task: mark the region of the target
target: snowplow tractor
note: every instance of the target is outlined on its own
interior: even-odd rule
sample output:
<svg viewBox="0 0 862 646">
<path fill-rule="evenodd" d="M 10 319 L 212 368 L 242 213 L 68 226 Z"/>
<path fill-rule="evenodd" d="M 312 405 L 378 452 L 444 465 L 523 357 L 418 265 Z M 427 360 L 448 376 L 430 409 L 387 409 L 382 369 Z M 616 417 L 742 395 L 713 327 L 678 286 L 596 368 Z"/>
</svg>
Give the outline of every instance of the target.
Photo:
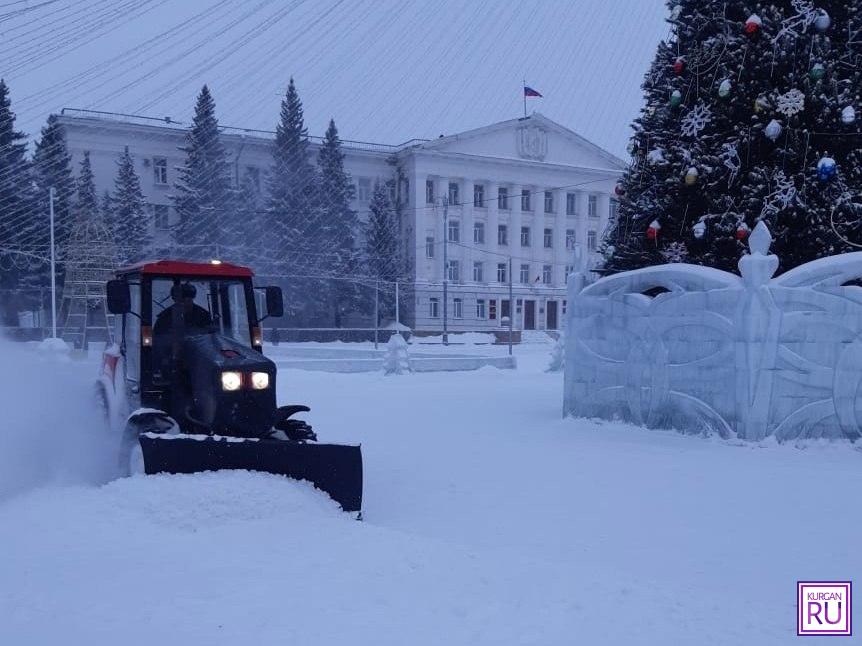
<svg viewBox="0 0 862 646">
<path fill-rule="evenodd" d="M 97 390 L 111 427 L 117 431 L 121 467 L 135 473 L 187 473 L 224 469 L 243 469 L 268 472 L 311 482 L 350 512 L 362 511 L 362 459 L 360 446 L 318 443 L 311 426 L 293 416 L 311 410 L 304 405 L 276 405 L 276 364 L 263 354 L 260 323 L 266 318 L 283 316 L 282 292 L 278 287 L 254 288 L 251 269 L 222 262 L 200 263 L 159 260 L 121 269 L 107 285 L 108 310 L 116 316 L 115 345 L 106 350 Z M 265 313 L 258 316 L 258 303 Z"/>
</svg>

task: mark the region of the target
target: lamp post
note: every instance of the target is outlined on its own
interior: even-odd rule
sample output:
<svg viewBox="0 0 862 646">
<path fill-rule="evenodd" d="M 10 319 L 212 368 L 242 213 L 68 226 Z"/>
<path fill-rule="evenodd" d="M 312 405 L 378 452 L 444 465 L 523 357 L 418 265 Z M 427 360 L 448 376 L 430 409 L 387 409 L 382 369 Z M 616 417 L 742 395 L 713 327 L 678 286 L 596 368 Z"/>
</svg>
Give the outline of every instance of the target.
<svg viewBox="0 0 862 646">
<path fill-rule="evenodd" d="M 56 284 L 55 261 L 55 242 L 54 219 L 54 206 L 55 190 L 52 186 L 49 190 L 49 210 L 50 232 L 50 274 L 51 296 L 52 330 L 52 338 L 57 339 L 56 308 Z"/>
</svg>

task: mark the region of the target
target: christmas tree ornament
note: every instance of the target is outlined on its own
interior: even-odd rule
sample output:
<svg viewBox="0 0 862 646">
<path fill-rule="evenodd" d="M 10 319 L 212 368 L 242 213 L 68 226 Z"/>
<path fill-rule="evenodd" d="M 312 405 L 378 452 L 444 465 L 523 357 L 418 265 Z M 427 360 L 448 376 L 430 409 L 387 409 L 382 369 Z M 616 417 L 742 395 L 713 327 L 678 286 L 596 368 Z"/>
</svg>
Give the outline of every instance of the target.
<svg viewBox="0 0 862 646">
<path fill-rule="evenodd" d="M 731 81 L 728 79 L 724 79 L 720 84 L 718 90 L 718 94 L 720 98 L 726 98 L 730 95 L 732 87 Z"/>
<path fill-rule="evenodd" d="M 729 169 L 728 186 L 731 186 L 734 182 L 741 166 L 741 162 L 736 143 L 724 143 L 722 146 L 722 151 L 719 156 L 725 167 Z"/>
<path fill-rule="evenodd" d="M 764 129 L 764 133 L 766 137 L 775 142 L 781 134 L 782 130 L 781 124 L 776 120 L 772 119 L 767 125 Z"/>
<path fill-rule="evenodd" d="M 616 184 L 614 190 L 615 194 L 618 196 L 622 196 L 625 194 L 625 190 L 621 184 Z"/>
<path fill-rule="evenodd" d="M 744 31 L 747 35 L 752 36 L 756 35 L 759 31 L 763 22 L 757 14 L 753 14 L 749 16 L 744 25 Z"/>
<path fill-rule="evenodd" d="M 820 63 L 816 63 L 810 70 L 809 74 L 812 80 L 818 81 L 822 79 L 825 75 L 826 70 L 824 66 Z"/>
<path fill-rule="evenodd" d="M 702 239 L 706 233 L 706 227 L 705 223 L 701 220 L 700 220 L 693 226 L 692 230 L 694 237 L 698 239 Z"/>
<path fill-rule="evenodd" d="M 707 105 L 702 102 L 699 102 L 689 113 L 685 115 L 681 121 L 681 133 L 685 136 L 693 137 L 698 135 L 706 126 L 710 121 L 712 117 L 711 111 Z"/>
<path fill-rule="evenodd" d="M 669 102 L 672 107 L 677 107 L 681 105 L 682 101 L 682 95 L 679 90 L 675 90 L 671 93 Z"/>
<path fill-rule="evenodd" d="M 766 110 L 770 107 L 768 99 L 765 96 L 761 95 L 755 99 L 754 104 L 754 113 L 759 114 Z"/>
<path fill-rule="evenodd" d="M 814 21 L 814 27 L 819 33 L 823 33 L 828 30 L 831 24 L 831 19 L 828 13 L 824 10 L 820 9 L 818 14 Z"/>
<path fill-rule="evenodd" d="M 685 63 L 684 58 L 680 57 L 675 60 L 673 65 L 673 69 L 674 73 L 678 76 L 682 75 L 685 69 Z"/>
<path fill-rule="evenodd" d="M 805 104 L 805 96 L 799 89 L 791 89 L 790 91 L 777 97 L 777 105 L 776 110 L 788 117 L 792 116 L 804 110 Z"/>
<path fill-rule="evenodd" d="M 688 186 L 694 186 L 697 182 L 699 173 L 696 167 L 692 166 L 687 171 L 684 178 L 685 184 Z"/>
<path fill-rule="evenodd" d="M 818 179 L 822 182 L 827 182 L 833 179 L 837 173 L 837 165 L 834 159 L 828 156 L 828 154 L 819 160 L 816 169 Z"/>
<path fill-rule="evenodd" d="M 750 229 L 745 222 L 740 222 L 736 230 L 736 239 L 740 241 L 747 239 L 750 233 Z"/>
<path fill-rule="evenodd" d="M 661 228 L 661 224 L 657 220 L 653 220 L 650 224 L 647 230 L 646 234 L 648 239 L 655 241 L 659 234 Z"/>
<path fill-rule="evenodd" d="M 856 119 L 856 115 L 855 110 L 853 106 L 847 106 L 842 109 L 841 116 L 841 120 L 845 125 L 849 125 L 854 123 Z"/>
<path fill-rule="evenodd" d="M 663 149 L 657 148 L 652 150 L 648 153 L 647 158 L 650 163 L 655 165 L 660 164 L 665 162 L 664 153 Z"/>
</svg>

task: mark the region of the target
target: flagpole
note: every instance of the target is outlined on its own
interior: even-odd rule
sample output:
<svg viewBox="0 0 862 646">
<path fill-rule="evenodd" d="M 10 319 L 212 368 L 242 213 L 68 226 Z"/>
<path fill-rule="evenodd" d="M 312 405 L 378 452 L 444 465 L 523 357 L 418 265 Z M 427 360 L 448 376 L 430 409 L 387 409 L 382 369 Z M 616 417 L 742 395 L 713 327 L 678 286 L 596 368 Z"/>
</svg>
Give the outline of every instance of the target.
<svg viewBox="0 0 862 646">
<path fill-rule="evenodd" d="M 523 101 L 524 107 L 524 116 L 526 119 L 527 115 L 526 96 L 526 81 L 527 80 L 523 79 L 522 86 Z"/>
</svg>

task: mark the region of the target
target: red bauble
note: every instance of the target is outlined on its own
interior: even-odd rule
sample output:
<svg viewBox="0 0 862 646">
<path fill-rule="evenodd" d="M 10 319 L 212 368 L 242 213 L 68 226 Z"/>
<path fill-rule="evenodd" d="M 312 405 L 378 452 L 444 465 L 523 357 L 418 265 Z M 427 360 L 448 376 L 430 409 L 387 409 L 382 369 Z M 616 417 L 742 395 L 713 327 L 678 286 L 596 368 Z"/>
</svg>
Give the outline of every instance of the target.
<svg viewBox="0 0 862 646">
<path fill-rule="evenodd" d="M 736 231 L 736 238 L 740 241 L 744 241 L 749 236 L 750 232 L 749 227 L 743 221 L 738 227 Z"/>
<path fill-rule="evenodd" d="M 624 195 L 625 191 L 621 184 L 617 184 L 614 189 L 616 196 L 620 196 Z"/>
<path fill-rule="evenodd" d="M 752 36 L 756 35 L 759 31 L 762 23 L 761 19 L 756 14 L 752 14 L 746 21 L 744 26 L 744 30 L 747 35 Z"/>
<path fill-rule="evenodd" d="M 679 76 L 684 72 L 685 66 L 685 61 L 681 58 L 677 58 L 673 65 L 673 70 L 676 75 Z"/>
<path fill-rule="evenodd" d="M 646 233 L 648 239 L 653 241 L 657 239 L 661 227 L 660 223 L 655 219 L 649 226 Z"/>
</svg>

